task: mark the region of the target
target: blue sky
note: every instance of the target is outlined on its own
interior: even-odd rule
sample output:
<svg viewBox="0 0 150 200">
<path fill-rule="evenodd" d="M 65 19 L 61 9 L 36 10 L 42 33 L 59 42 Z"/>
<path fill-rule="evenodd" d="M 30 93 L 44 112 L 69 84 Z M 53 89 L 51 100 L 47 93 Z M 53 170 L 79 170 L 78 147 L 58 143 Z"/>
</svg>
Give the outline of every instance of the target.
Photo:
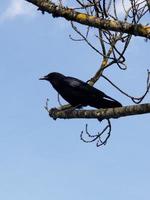
<svg viewBox="0 0 150 200">
<path fill-rule="evenodd" d="M 127 200 L 147 200 L 150 196 L 149 186 L 150 184 L 150 162 L 149 155 L 150 147 L 149 143 L 150 139 L 149 128 L 150 130 L 149 115 L 135 116 L 112 120 L 112 133 L 107 145 L 101 148 L 96 148 L 95 144 L 85 144 L 80 139 L 80 133 L 84 128 L 87 121 L 92 132 L 99 130 L 99 123 L 95 120 L 52 120 L 44 109 L 46 98 L 50 98 L 49 106 L 54 107 L 58 105 L 57 100 L 57 94 L 49 84 L 38 80 L 39 77 L 53 71 L 57 71 L 72 76 L 77 77 L 83 80 L 88 80 L 95 72 L 98 68 L 101 59 L 89 48 L 83 43 L 75 43 L 69 39 L 69 34 L 74 34 L 71 29 L 69 23 L 61 19 L 54 19 L 49 15 L 43 15 L 32 6 L 20 0 L 2 0 L 0 4 L 0 31 L 1 35 L 0 40 L 1 47 L 0 54 L 0 85 L 1 97 L 0 110 L 1 110 L 0 121 L 0 199 L 7 200 L 47 200 L 51 199 L 56 200 L 66 200 L 70 199 L 75 200 L 97 200 L 101 199 L 106 200 L 114 200 L 118 199 Z M 139 96 L 143 94 L 146 82 L 146 71 L 150 67 L 150 63 L 148 57 L 150 50 L 149 42 L 145 43 L 143 39 L 138 38 L 134 38 L 127 52 L 127 59 L 128 71 L 120 71 L 117 67 L 111 68 L 104 73 L 109 77 L 123 89 L 132 95 Z M 124 105 L 134 104 L 104 81 L 99 81 L 95 86 L 119 100 Z M 149 102 L 149 94 L 143 102 Z"/>
</svg>

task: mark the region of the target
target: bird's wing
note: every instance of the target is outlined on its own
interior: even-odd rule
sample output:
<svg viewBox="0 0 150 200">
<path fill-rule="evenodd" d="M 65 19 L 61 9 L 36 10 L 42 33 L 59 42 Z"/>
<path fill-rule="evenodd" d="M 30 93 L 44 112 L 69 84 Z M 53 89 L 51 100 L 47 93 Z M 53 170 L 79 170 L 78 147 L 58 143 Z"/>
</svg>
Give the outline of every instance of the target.
<svg viewBox="0 0 150 200">
<path fill-rule="evenodd" d="M 109 98 L 109 96 L 108 96 L 103 92 L 99 90 L 92 86 L 91 86 L 87 83 L 78 79 L 71 77 L 67 77 L 65 80 L 66 84 L 70 84 L 68 85 L 74 89 L 74 90 L 78 90 L 79 93 L 79 91 L 83 92 L 81 94 L 83 93 L 88 95 L 89 97 L 89 94 L 94 95 L 99 95 L 101 98 L 106 97 L 104 98 Z"/>
<path fill-rule="evenodd" d="M 72 77 L 66 77 L 65 81 L 75 90 L 76 89 L 79 91 L 77 92 L 81 91 L 82 92 L 81 95 L 83 94 L 85 95 L 86 93 L 89 97 L 89 95 L 96 96 L 96 97 L 101 99 L 102 98 L 109 100 L 116 101 L 116 100 L 107 95 L 103 92 L 92 86 L 91 86 L 87 83 L 76 78 Z"/>
<path fill-rule="evenodd" d="M 65 100 L 74 106 L 79 105 L 86 106 L 88 105 L 97 108 L 115 107 L 120 105 L 117 101 L 112 98 L 108 96 L 103 92 L 91 86 L 85 82 L 82 81 L 73 77 L 66 77 L 62 80 L 61 87 L 61 91 L 57 90 Z"/>
</svg>

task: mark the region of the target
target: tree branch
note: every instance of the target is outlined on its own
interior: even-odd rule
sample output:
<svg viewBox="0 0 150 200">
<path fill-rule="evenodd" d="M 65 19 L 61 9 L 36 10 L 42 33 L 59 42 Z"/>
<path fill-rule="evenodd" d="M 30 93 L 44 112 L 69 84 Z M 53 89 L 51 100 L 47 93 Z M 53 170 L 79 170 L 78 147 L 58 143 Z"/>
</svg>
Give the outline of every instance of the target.
<svg viewBox="0 0 150 200">
<path fill-rule="evenodd" d="M 81 24 L 86 25 L 97 28 L 113 31 L 117 32 L 121 32 L 126 33 L 137 36 L 145 37 L 150 39 L 150 26 L 144 26 L 140 24 L 133 24 L 116 20 L 112 20 L 104 19 L 94 16 L 83 13 L 78 12 L 71 8 L 69 8 L 57 5 L 52 2 L 48 0 L 24 0 L 31 3 L 35 5 L 43 12 L 47 12 L 53 15 L 53 17 L 62 17 L 68 20 L 80 23 Z"/>
<path fill-rule="evenodd" d="M 147 104 L 134 105 L 121 107 L 115 108 L 104 109 L 92 110 L 75 110 L 69 109 L 65 110 L 61 110 L 54 108 L 50 109 L 49 112 L 49 116 L 56 120 L 57 118 L 62 119 L 69 119 L 78 118 L 76 119 L 82 118 L 86 118 L 91 119 L 96 118 L 101 120 L 104 119 L 117 118 L 134 115 L 150 113 L 150 104 L 147 103 Z"/>
</svg>

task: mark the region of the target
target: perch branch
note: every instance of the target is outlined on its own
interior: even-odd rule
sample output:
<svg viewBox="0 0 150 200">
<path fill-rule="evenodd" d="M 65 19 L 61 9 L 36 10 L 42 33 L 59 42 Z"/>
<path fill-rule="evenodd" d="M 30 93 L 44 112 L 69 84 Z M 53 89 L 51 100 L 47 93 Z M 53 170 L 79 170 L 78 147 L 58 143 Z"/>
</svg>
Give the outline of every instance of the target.
<svg viewBox="0 0 150 200">
<path fill-rule="evenodd" d="M 115 108 L 104 109 L 92 110 L 67 110 L 59 110 L 55 108 L 50 109 L 49 112 L 49 116 L 56 120 L 57 118 L 62 119 L 73 119 L 77 118 L 78 119 L 83 118 L 94 119 L 92 118 L 102 119 L 100 120 L 104 119 L 117 118 L 134 115 L 150 113 L 150 104 L 147 103 L 147 104 L 134 105 L 121 107 Z"/>
</svg>

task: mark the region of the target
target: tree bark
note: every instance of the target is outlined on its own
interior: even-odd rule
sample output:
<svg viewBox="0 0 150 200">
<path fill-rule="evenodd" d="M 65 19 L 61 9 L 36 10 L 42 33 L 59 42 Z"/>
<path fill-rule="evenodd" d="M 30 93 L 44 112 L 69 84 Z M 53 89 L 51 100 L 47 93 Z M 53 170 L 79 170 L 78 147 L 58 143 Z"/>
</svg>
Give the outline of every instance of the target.
<svg viewBox="0 0 150 200">
<path fill-rule="evenodd" d="M 51 117 L 56 120 L 57 118 L 62 119 L 69 119 L 78 118 L 76 119 L 82 118 L 86 118 L 91 119 L 95 118 L 100 119 L 104 119 L 117 118 L 134 115 L 150 113 L 150 104 L 147 103 L 147 104 L 134 105 L 121 107 L 115 108 L 104 109 L 92 110 L 72 110 L 74 109 L 61 110 L 54 108 L 50 109 L 49 112 L 50 117 Z"/>
<path fill-rule="evenodd" d="M 109 20 L 100 18 L 83 13 L 78 12 L 73 9 L 61 6 L 59 6 L 55 4 L 50 1 L 46 0 L 25 0 L 37 6 L 42 12 L 46 12 L 52 14 L 54 18 L 55 17 L 62 17 L 69 21 L 69 20 L 72 21 L 77 22 L 81 24 L 86 25 L 97 28 L 102 29 L 118 32 L 121 32 L 129 34 L 136 36 L 139 36 L 144 37 L 150 39 L 150 26 L 144 26 L 140 24 L 133 24 L 125 22 L 114 20 Z"/>
</svg>

